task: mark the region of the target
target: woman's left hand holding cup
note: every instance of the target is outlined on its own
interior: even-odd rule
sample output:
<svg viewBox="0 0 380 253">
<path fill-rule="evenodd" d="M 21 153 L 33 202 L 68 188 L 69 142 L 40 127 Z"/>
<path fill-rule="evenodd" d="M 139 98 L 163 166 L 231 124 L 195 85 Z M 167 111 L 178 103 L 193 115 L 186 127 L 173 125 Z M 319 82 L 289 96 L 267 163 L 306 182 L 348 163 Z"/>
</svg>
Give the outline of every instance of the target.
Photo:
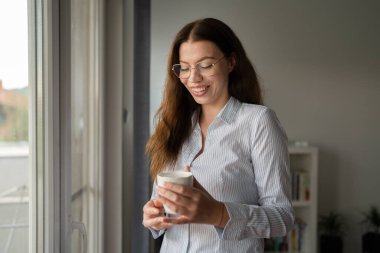
<svg viewBox="0 0 380 253">
<path fill-rule="evenodd" d="M 154 199 L 149 201 L 144 205 L 143 210 L 143 225 L 148 228 L 151 228 L 157 230 L 165 229 L 171 227 L 174 223 L 168 222 L 168 218 L 163 215 L 164 214 L 164 210 L 163 205 L 159 200 Z"/>
</svg>

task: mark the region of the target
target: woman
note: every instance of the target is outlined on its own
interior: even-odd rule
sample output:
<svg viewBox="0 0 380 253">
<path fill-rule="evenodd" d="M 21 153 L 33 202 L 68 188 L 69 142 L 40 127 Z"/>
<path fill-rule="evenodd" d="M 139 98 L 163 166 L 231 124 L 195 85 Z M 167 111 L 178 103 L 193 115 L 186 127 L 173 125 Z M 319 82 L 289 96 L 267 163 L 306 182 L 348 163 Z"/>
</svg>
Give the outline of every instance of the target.
<svg viewBox="0 0 380 253">
<path fill-rule="evenodd" d="M 153 181 L 159 172 L 167 170 L 188 170 L 193 173 L 195 180 L 194 187 L 187 187 L 168 183 L 163 187 L 155 187 L 151 200 L 147 202 L 143 209 L 144 215 L 143 225 L 151 230 L 155 239 L 165 232 L 161 252 L 263 252 L 264 238 L 284 236 L 292 226 L 294 218 L 290 198 L 290 179 L 287 138 L 274 113 L 262 104 L 261 92 L 255 71 L 246 55 L 241 43 L 232 30 L 224 23 L 216 19 L 206 18 L 188 24 L 180 30 L 175 39 L 169 57 L 167 79 L 162 104 L 157 114 L 158 122 L 154 133 L 147 144 L 147 153 L 150 159 L 151 173 Z M 176 212 L 177 216 L 164 216 L 163 203 Z"/>
</svg>

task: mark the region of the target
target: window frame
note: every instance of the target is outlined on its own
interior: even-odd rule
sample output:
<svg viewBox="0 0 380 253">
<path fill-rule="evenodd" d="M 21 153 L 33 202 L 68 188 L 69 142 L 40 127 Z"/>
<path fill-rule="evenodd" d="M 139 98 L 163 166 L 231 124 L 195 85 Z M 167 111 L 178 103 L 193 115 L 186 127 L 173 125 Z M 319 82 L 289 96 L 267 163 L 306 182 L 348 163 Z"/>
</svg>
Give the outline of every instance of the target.
<svg viewBox="0 0 380 253">
<path fill-rule="evenodd" d="M 29 232 L 29 253 L 71 252 L 71 221 L 71 173 L 70 168 L 72 160 L 71 153 L 71 102 L 70 97 L 71 69 L 71 59 L 70 54 L 71 48 L 70 1 L 50 0 L 28 0 L 29 60 L 29 73 L 30 93 L 29 108 L 30 164 L 29 168 L 31 189 L 30 193 Z M 123 243 L 121 239 L 122 202 L 122 187 L 115 188 L 110 183 L 104 188 L 105 200 L 101 208 L 104 230 L 99 251 L 108 251 L 108 248 L 114 248 L 121 249 Z M 103 43 L 109 42 L 103 26 L 116 23 L 120 25 L 123 1 L 108 3 L 103 0 L 99 0 L 99 12 L 110 20 L 101 20 L 100 43 L 99 47 L 105 51 L 99 57 L 105 57 L 104 62 L 108 63 L 113 61 L 122 62 L 118 51 L 115 55 Z M 119 163 L 104 175 L 107 181 L 113 183 L 117 181 L 122 185 L 121 176 L 122 171 L 121 162 L 121 151 L 118 157 Z M 117 95 L 120 96 L 120 105 L 118 109 L 122 111 L 121 98 L 122 73 L 121 68 L 116 71 L 117 79 L 106 79 L 113 81 L 114 85 L 113 91 L 119 91 Z M 112 204 L 117 213 L 103 212 L 104 205 Z M 99 105 L 104 109 L 113 111 L 114 118 L 118 116 L 109 104 Z M 107 165 L 111 164 L 110 154 L 102 153 L 107 159 L 101 163 Z M 114 236 L 116 245 L 112 245 L 104 239 Z M 114 73 L 104 66 L 98 66 L 110 76 Z M 117 118 L 121 121 L 118 129 L 119 137 L 121 137 L 122 119 Z M 109 133 L 111 128 L 107 127 L 108 130 L 100 129 L 100 133 Z M 112 18 L 112 13 L 117 13 L 118 19 Z M 111 100 L 108 93 L 102 98 Z M 110 142 L 105 142 L 101 144 L 112 146 Z M 116 138 L 120 143 L 121 150 L 121 138 Z M 111 225 L 118 225 L 117 229 Z M 111 195 L 112 199 L 106 199 Z"/>
<path fill-rule="evenodd" d="M 60 155 L 60 144 L 59 65 L 59 15 L 58 0 L 28 0 L 29 74 L 30 97 L 29 108 L 29 136 L 30 164 L 29 169 L 31 192 L 30 190 L 29 233 L 29 252 L 33 253 L 54 252 L 60 252 Z"/>
</svg>

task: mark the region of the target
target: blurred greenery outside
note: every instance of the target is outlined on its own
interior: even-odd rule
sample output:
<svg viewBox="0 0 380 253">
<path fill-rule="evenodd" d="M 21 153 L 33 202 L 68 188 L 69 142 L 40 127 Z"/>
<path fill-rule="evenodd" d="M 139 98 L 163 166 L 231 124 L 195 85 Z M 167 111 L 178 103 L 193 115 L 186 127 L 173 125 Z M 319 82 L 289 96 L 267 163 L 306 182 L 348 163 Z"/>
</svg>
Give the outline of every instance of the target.
<svg viewBox="0 0 380 253">
<path fill-rule="evenodd" d="M 28 109 L 27 104 L 28 98 L 27 93 L 28 95 L 27 87 L 22 89 L 14 90 L 3 90 L 0 92 L 6 92 L 5 96 L 7 99 L 0 99 L 0 142 L 11 142 L 28 141 Z"/>
</svg>

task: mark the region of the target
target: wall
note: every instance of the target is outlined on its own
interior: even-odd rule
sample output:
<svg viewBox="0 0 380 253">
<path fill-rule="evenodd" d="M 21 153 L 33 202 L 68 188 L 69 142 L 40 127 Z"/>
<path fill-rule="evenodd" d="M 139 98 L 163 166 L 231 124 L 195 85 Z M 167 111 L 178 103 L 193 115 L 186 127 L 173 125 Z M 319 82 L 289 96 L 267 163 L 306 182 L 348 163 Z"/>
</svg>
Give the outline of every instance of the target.
<svg viewBox="0 0 380 253">
<path fill-rule="evenodd" d="M 260 76 L 264 91 L 265 104 L 276 111 L 291 140 L 306 140 L 320 149 L 319 194 L 319 214 L 334 210 L 342 213 L 349 219 L 349 229 L 345 238 L 345 252 L 353 253 L 360 252 L 360 236 L 363 230 L 360 224 L 361 212 L 367 209 L 370 204 L 375 204 L 380 208 L 379 190 L 380 162 L 378 155 L 380 148 L 380 34 L 379 30 L 380 24 L 380 2 L 376 1 L 280 1 L 248 1 L 209 0 L 177 1 L 162 0 L 152 1 L 151 90 L 151 115 L 152 119 L 161 101 L 168 50 L 175 34 L 184 24 L 197 18 L 210 16 L 218 18 L 230 25 L 241 39 Z"/>
</svg>

